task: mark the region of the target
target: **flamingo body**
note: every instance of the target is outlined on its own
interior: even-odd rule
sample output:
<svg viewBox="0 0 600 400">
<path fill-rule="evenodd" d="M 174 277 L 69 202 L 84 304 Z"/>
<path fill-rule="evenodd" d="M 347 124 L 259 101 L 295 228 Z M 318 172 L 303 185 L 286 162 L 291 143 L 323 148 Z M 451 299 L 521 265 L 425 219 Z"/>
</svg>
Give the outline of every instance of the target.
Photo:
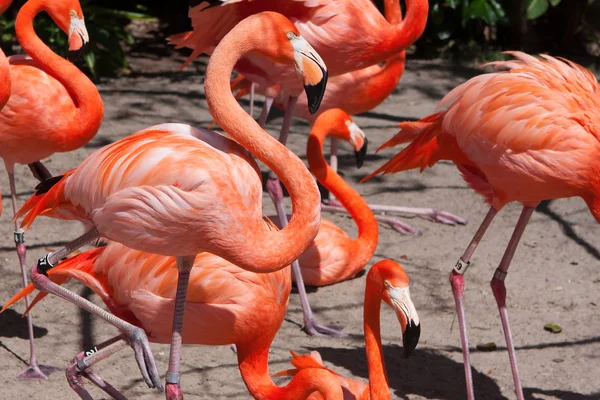
<svg viewBox="0 0 600 400">
<path fill-rule="evenodd" d="M 442 159 L 454 160 L 471 187 L 486 198 L 498 211 L 509 202 L 518 201 L 528 205 L 535 205 L 543 200 L 579 196 L 585 199 L 596 217 L 600 222 L 600 210 L 597 206 L 598 180 L 598 166 L 590 161 L 600 157 L 600 86 L 592 73 L 571 62 L 563 62 L 548 56 L 541 60 L 519 52 L 511 52 L 518 60 L 492 63 L 499 68 L 507 68 L 508 71 L 484 74 L 470 80 L 451 91 L 440 103 L 439 108 L 445 110 L 427 118 L 426 122 L 401 124 L 401 133 L 382 147 L 409 141 L 413 143 L 377 171 L 387 173 L 418 167 L 425 168 Z"/>
</svg>

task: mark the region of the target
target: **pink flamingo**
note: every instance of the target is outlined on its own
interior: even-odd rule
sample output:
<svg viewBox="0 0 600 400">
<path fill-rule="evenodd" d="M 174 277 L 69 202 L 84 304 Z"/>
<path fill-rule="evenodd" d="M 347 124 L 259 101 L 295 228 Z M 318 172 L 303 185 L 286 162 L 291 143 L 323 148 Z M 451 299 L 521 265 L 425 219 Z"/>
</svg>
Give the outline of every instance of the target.
<svg viewBox="0 0 600 400">
<path fill-rule="evenodd" d="M 382 65 L 374 65 L 340 75 L 329 77 L 327 87 L 318 112 L 311 114 L 305 106 L 307 102 L 306 94 L 300 94 L 294 109 L 294 116 L 307 120 L 312 124 L 321 113 L 332 108 L 339 108 L 351 115 L 370 111 L 382 103 L 395 89 L 404 71 L 406 55 L 404 50 L 390 58 Z M 251 108 L 253 102 L 252 95 L 255 91 L 262 94 L 269 94 L 264 104 L 263 110 L 259 118 L 259 125 L 264 126 L 272 103 L 279 108 L 286 110 L 288 98 L 285 90 L 278 84 L 268 88 L 260 86 L 253 90 L 254 83 L 242 75 L 232 79 L 232 89 L 237 90 L 236 99 L 251 93 Z M 444 211 L 432 209 L 379 205 L 369 205 L 374 211 L 395 212 L 421 215 L 438 222 L 451 225 L 467 223 L 464 219 Z M 402 22 L 402 13 L 399 2 L 395 0 L 384 0 L 385 18 L 390 24 L 394 25 Z M 405 234 L 413 234 L 417 232 L 413 227 L 394 218 L 376 215 L 376 219 L 387 224 L 396 231 Z M 339 213 L 346 211 L 330 191 L 328 204 L 322 206 L 322 211 Z M 333 137 L 331 141 L 330 162 L 333 171 L 337 171 L 337 143 Z"/>
<path fill-rule="evenodd" d="M 264 11 L 276 11 L 292 19 L 296 27 L 309 43 L 314 43 L 316 51 L 324 55 L 328 70 L 321 73 L 334 76 L 382 62 L 406 49 L 419 38 L 425 28 L 428 11 L 428 0 L 407 0 L 407 18 L 398 24 L 389 24 L 370 0 L 345 1 L 305 0 L 272 1 L 268 0 L 210 0 L 192 2 L 189 13 L 194 30 L 169 37 L 170 42 L 179 47 L 193 48 L 192 53 L 182 68 L 202 53 L 210 54 L 221 39 L 236 23 L 249 15 Z M 302 86 L 293 70 L 285 66 L 277 65 L 258 54 L 250 54 L 236 64 L 235 69 L 250 80 L 266 87 L 281 84 L 289 96 L 279 139 L 282 144 L 286 143 L 297 99 L 302 90 Z M 283 193 L 278 179 L 271 170 L 267 184 L 267 190 L 274 203 L 283 227 L 288 223 L 283 203 Z M 340 335 L 338 331 L 312 321 L 303 329 L 311 335 Z M 297 263 L 293 263 L 292 270 L 299 288 L 304 286 Z M 319 104 L 313 101 L 314 91 L 308 99 L 309 112 L 316 113 Z M 310 309 L 303 308 L 305 321 L 309 319 Z"/>
<path fill-rule="evenodd" d="M 600 170 L 595 162 L 600 156 L 600 85 L 591 72 L 573 62 L 544 55 L 542 60 L 520 52 L 506 52 L 517 59 L 489 64 L 506 71 L 480 75 L 460 85 L 444 97 L 438 107 L 443 110 L 420 121 L 402 123 L 400 133 L 382 146 L 387 147 L 411 141 L 409 146 L 368 177 L 381 173 L 391 173 L 414 168 L 424 169 L 440 160 L 452 160 L 470 187 L 483 196 L 491 207 L 479 229 L 449 275 L 457 310 L 464 359 L 468 398 L 474 399 L 462 296 L 464 289 L 464 275 L 472 255 L 497 212 L 510 202 L 518 201 L 523 204 L 523 209 L 503 257 L 491 281 L 491 288 L 497 303 L 507 345 L 517 399 L 524 399 L 518 372 L 516 357 L 507 314 L 505 279 L 515 251 L 526 226 L 536 206 L 543 200 L 578 196 L 584 199 L 595 219 L 600 223 Z"/>
<path fill-rule="evenodd" d="M 293 358 L 291 362 L 295 369 L 276 373 L 275 376 L 296 375 L 303 372 L 319 369 L 331 372 L 342 386 L 344 393 L 344 399 L 379 400 L 390 400 L 390 391 L 383 356 L 380 327 L 380 309 L 382 301 L 394 309 L 402 329 L 402 334 L 404 357 L 408 358 L 414 350 L 420 337 L 420 323 L 418 315 L 410 297 L 408 276 L 399 264 L 391 260 L 383 260 L 374 264 L 367 275 L 364 302 L 364 327 L 365 345 L 369 378 L 369 385 L 353 379 L 345 378 L 324 366 L 320 354 L 314 350 L 308 355 L 300 356 L 292 352 Z M 324 399 L 316 393 L 307 398 L 311 400 Z"/>
<path fill-rule="evenodd" d="M 99 129 L 103 115 L 103 104 L 98 91 L 94 85 L 76 66 L 51 51 L 37 36 L 33 28 L 33 19 L 39 12 L 46 11 L 54 21 L 69 37 L 69 54 L 72 59 L 80 54 L 88 40 L 80 4 L 77 0 L 52 1 L 46 0 L 29 0 L 19 11 L 15 24 L 17 38 L 23 49 L 31 57 L 19 56 L 9 56 L 11 88 L 10 97 L 0 113 L 0 155 L 8 172 L 13 212 L 17 210 L 14 170 L 15 163 L 27 164 L 39 180 L 51 176 L 39 161 L 57 152 L 67 152 L 81 147 L 91 140 Z M 30 355 L 29 366 L 18 375 L 18 379 L 46 379 L 52 368 L 38 364 L 34 345 L 31 315 L 27 317 L 30 340 Z M 15 222 L 14 239 L 25 285 L 27 285 L 26 262 L 26 248 L 24 244 L 24 233 Z"/>
<path fill-rule="evenodd" d="M 184 306 L 188 319 L 182 333 L 182 342 L 186 344 L 222 345 L 236 343 L 240 373 L 251 395 L 257 399 L 304 399 L 317 389 L 326 399 L 335 400 L 342 398 L 341 386 L 329 372 L 315 369 L 296 376 L 285 388 L 276 386 L 269 375 L 268 360 L 270 346 L 286 315 L 291 287 L 291 276 L 289 267 L 269 273 L 256 273 L 244 270 L 217 256 L 207 253 L 196 255 L 189 277 L 189 289 Z M 171 339 L 170 323 L 172 319 L 177 287 L 178 269 L 174 258 L 136 251 L 112 241 L 107 247 L 93 249 L 69 258 L 48 271 L 49 278 L 60 285 L 70 279 L 78 280 L 98 294 L 108 308 L 115 316 L 143 329 L 153 343 L 169 343 Z M 67 369 L 67 377 L 70 385 L 82 399 L 92 399 L 83 384 L 83 376 L 116 399 L 126 399 L 122 394 L 92 371 L 93 365 L 128 345 L 120 335 L 78 355 Z M 31 284 L 5 304 L 5 308 L 35 289 Z M 48 293 L 40 292 L 33 302 L 32 307 Z"/>
<path fill-rule="evenodd" d="M 260 52 L 271 59 L 297 66 L 297 71 L 314 88 L 325 84 L 319 57 L 287 18 L 277 13 L 265 12 L 248 17 L 231 30 L 215 50 L 207 69 L 205 89 L 208 106 L 215 119 L 236 142 L 214 132 L 180 124 L 165 124 L 152 127 L 100 149 L 91 155 L 76 169 L 38 185 L 38 190 L 19 211 L 17 216 L 25 216 L 22 224 L 29 226 L 38 215 L 85 221 L 94 226 L 89 232 L 40 259 L 32 269 L 32 280 L 37 289 L 50 292 L 77 304 L 113 324 L 128 336 L 145 380 L 150 387 L 163 388 L 144 331 L 119 319 L 69 291 L 50 282 L 44 272 L 69 253 L 100 236 L 138 250 L 176 257 L 179 272 L 167 384 L 167 398 L 174 399 L 182 395 L 179 385 L 180 354 L 184 304 L 189 276 L 196 253 L 211 252 L 249 271 L 270 272 L 283 268 L 302 253 L 317 234 L 320 218 L 319 195 L 315 182 L 301 160 L 260 128 L 252 118 L 241 109 L 229 90 L 229 79 L 236 61 L 249 52 Z M 295 213 L 288 227 L 276 233 L 262 219 L 262 186 L 257 165 L 243 145 L 278 174 L 290 192 Z"/>
</svg>

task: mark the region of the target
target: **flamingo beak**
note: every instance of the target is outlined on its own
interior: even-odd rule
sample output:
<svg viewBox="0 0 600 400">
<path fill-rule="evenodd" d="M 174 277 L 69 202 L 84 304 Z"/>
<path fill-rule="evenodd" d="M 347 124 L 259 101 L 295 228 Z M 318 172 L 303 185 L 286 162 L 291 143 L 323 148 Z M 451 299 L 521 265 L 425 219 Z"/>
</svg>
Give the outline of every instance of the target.
<svg viewBox="0 0 600 400">
<path fill-rule="evenodd" d="M 368 142 L 366 137 L 363 131 L 359 128 L 355 122 L 350 120 L 345 122 L 346 123 L 350 132 L 350 139 L 353 145 L 355 150 L 356 162 L 357 168 L 361 168 L 364 162 L 365 157 L 367 153 Z"/>
<path fill-rule="evenodd" d="M 83 19 L 76 16 L 72 16 L 68 34 L 69 38 L 68 41 L 69 45 L 68 60 L 74 62 L 82 55 L 86 45 L 89 41 L 89 36 Z"/>
<path fill-rule="evenodd" d="M 288 36 L 294 48 L 294 55 L 297 72 L 302 76 L 304 83 L 304 87 L 307 97 L 308 107 L 310 114 L 317 113 L 324 95 L 328 77 L 327 69 L 324 62 L 320 56 L 306 40 L 300 36 L 290 33 Z"/>
<path fill-rule="evenodd" d="M 420 324 L 419 317 L 410 296 L 409 287 L 394 287 L 388 284 L 386 287 L 391 300 L 391 304 L 397 315 L 402 328 L 403 352 L 404 358 L 409 358 L 414 351 L 418 343 L 420 336 Z"/>
</svg>

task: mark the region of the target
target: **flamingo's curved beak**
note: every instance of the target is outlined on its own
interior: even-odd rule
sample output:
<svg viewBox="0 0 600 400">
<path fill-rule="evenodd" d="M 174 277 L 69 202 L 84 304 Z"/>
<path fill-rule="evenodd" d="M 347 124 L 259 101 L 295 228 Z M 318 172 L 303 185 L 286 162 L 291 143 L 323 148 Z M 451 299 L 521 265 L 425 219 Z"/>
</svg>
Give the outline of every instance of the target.
<svg viewBox="0 0 600 400">
<path fill-rule="evenodd" d="M 74 62 L 81 56 L 86 46 L 89 41 L 89 37 L 83 18 L 80 18 L 76 15 L 72 15 L 68 34 L 69 38 L 68 39 L 69 46 L 68 59 L 69 61 Z"/>
<path fill-rule="evenodd" d="M 417 345 L 420 337 L 420 324 L 419 317 L 410 296 L 410 292 L 408 287 L 394 287 L 388 284 L 386 288 L 390 297 L 392 307 L 395 311 L 401 324 L 402 330 L 403 350 L 405 359 L 411 356 Z"/>
<path fill-rule="evenodd" d="M 288 36 L 294 48 L 294 55 L 297 72 L 302 76 L 304 83 L 304 87 L 307 98 L 308 107 L 310 114 L 317 113 L 324 95 L 328 76 L 327 68 L 324 62 L 320 56 L 314 49 L 305 39 L 290 32 Z"/>
<path fill-rule="evenodd" d="M 346 121 L 347 125 L 350 132 L 350 138 L 353 145 L 354 146 L 356 161 L 357 168 L 361 168 L 364 162 L 365 157 L 367 153 L 368 142 L 366 137 L 364 133 L 358 126 L 355 122 L 351 121 Z"/>
</svg>

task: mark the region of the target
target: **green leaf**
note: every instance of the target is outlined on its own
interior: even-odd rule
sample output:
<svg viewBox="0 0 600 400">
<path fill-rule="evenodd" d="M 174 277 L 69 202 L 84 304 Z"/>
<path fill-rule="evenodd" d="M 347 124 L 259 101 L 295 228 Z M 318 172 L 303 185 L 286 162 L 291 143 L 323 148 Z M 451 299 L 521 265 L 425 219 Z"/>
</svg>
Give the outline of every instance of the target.
<svg viewBox="0 0 600 400">
<path fill-rule="evenodd" d="M 544 326 L 544 330 L 545 330 L 549 332 L 557 334 L 558 333 L 562 332 L 562 328 L 559 325 L 555 324 L 549 323 Z"/>
<path fill-rule="evenodd" d="M 544 14 L 548 9 L 548 0 L 529 0 L 528 5 L 526 11 L 526 15 L 527 19 L 532 20 L 537 18 Z"/>
<path fill-rule="evenodd" d="M 487 0 L 475 0 L 470 4 L 469 9 L 469 14 L 471 19 L 480 19 L 486 22 L 487 24 L 492 25 L 496 23 L 498 18 L 494 10 L 490 5 Z"/>
<path fill-rule="evenodd" d="M 549 0 L 550 4 L 554 7 L 555 7 L 562 1 L 560 0 Z"/>
</svg>

